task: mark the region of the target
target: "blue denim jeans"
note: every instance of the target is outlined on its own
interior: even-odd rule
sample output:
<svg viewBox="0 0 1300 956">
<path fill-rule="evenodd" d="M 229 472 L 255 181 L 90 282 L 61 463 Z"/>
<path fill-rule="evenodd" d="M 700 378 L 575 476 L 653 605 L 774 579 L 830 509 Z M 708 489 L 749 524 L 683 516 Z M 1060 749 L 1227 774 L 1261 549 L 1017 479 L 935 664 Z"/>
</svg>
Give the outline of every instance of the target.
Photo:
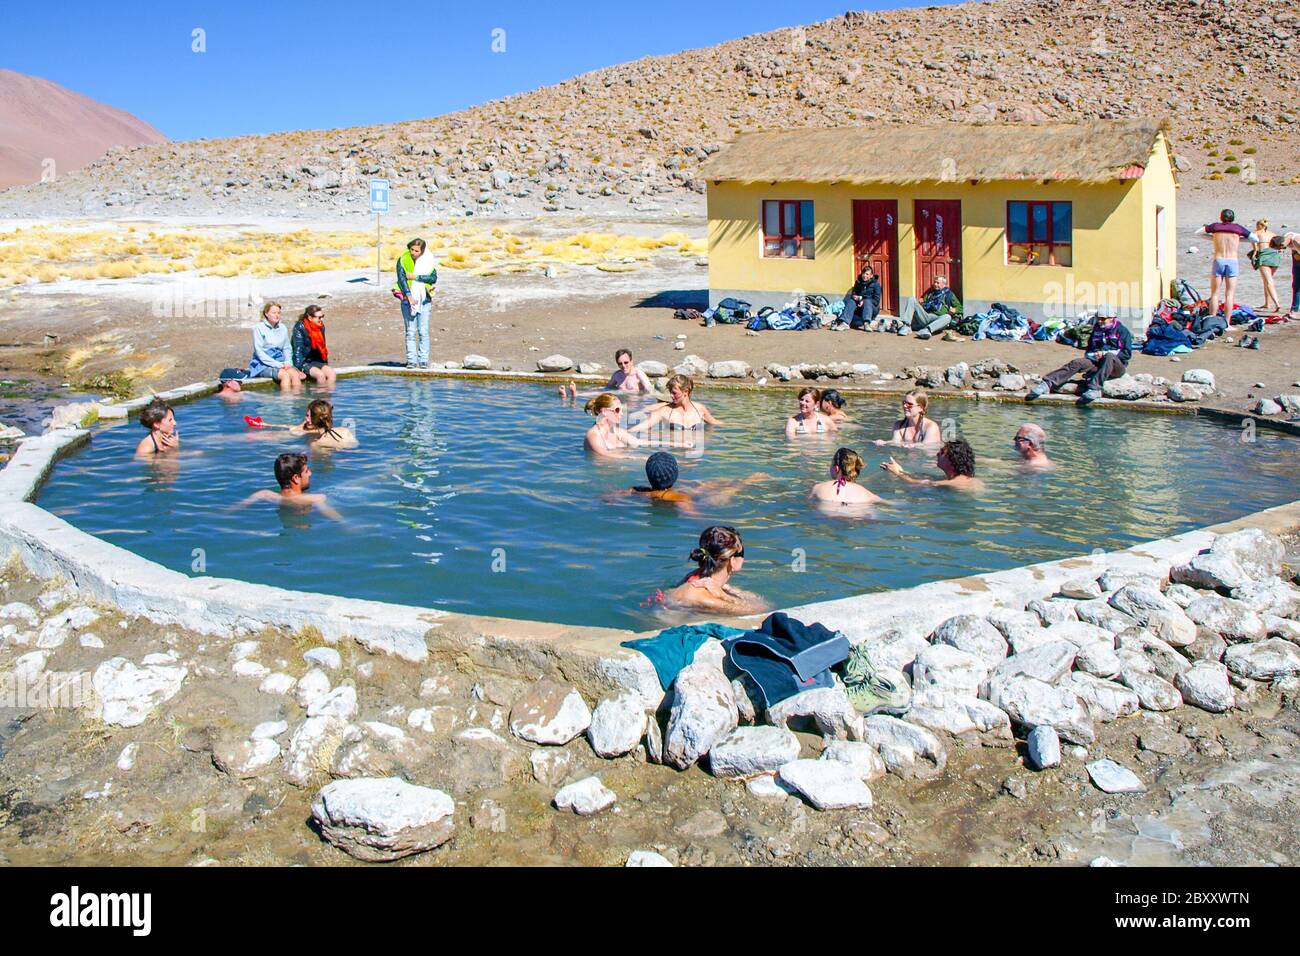
<svg viewBox="0 0 1300 956">
<path fill-rule="evenodd" d="M 426 299 L 418 310 L 413 310 L 408 302 L 404 300 L 401 304 L 405 330 L 406 361 L 408 365 L 427 365 L 429 361 L 429 345 L 430 341 L 429 326 L 432 304 L 432 300 Z"/>
<path fill-rule="evenodd" d="M 1292 267 L 1292 297 L 1290 307 L 1290 312 L 1300 312 L 1300 260 L 1293 258 Z"/>
</svg>

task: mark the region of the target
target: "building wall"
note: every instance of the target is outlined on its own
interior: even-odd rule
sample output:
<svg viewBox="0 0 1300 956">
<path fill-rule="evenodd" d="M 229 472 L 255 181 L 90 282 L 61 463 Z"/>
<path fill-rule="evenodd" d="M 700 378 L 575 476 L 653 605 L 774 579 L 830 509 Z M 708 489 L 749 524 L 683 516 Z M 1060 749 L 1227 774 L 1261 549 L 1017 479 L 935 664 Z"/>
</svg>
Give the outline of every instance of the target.
<svg viewBox="0 0 1300 956">
<path fill-rule="evenodd" d="M 913 202 L 917 199 L 958 199 L 962 205 L 962 296 L 968 315 L 998 301 L 1018 307 L 1033 319 L 1050 310 L 1070 316 L 1103 300 L 1116 306 L 1129 323 L 1145 328 L 1145 316 L 1161 295 L 1162 286 L 1155 270 L 1155 204 L 1166 205 L 1165 287 L 1175 265 L 1173 180 L 1163 143 L 1153 157 L 1153 170 L 1140 180 L 1096 185 L 1030 182 L 933 182 L 902 186 L 860 186 L 801 183 L 757 184 L 711 183 L 708 190 L 710 304 L 728 295 L 739 295 L 758 305 L 788 302 L 794 290 L 841 297 L 853 282 L 852 200 L 857 199 L 896 199 L 898 203 L 898 264 L 900 305 L 917 293 Z M 1073 266 L 1010 264 L 1006 258 L 1006 203 L 1011 200 L 1071 201 L 1073 222 Z M 761 203 L 767 199 L 813 200 L 816 248 L 813 260 L 761 257 Z"/>
</svg>

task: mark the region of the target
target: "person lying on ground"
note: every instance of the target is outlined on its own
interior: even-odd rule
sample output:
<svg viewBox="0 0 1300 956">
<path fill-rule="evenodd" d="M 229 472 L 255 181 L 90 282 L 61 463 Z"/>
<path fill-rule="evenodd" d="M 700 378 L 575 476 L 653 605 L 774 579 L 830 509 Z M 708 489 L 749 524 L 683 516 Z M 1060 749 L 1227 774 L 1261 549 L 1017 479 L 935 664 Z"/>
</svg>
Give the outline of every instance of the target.
<svg viewBox="0 0 1300 956">
<path fill-rule="evenodd" d="M 941 274 L 934 276 L 930 287 L 919 302 L 914 298 L 909 298 L 900 318 L 904 332 L 908 327 L 921 338 L 925 339 L 946 328 L 954 321 L 962 317 L 962 303 L 949 287 L 947 277 Z"/>
<path fill-rule="evenodd" d="M 916 447 L 941 444 L 942 434 L 939 424 L 927 417 L 928 405 L 928 395 L 924 390 L 916 389 L 906 393 L 901 404 L 903 417 L 895 423 L 891 438 L 887 440 L 878 439 L 873 441 L 877 446 L 896 445 L 903 447 Z"/>
<path fill-rule="evenodd" d="M 323 319 L 324 311 L 321 306 L 312 304 L 306 308 L 295 324 L 291 337 L 293 364 L 305 377 L 321 385 L 333 385 L 336 380 L 336 373 L 328 364 L 328 352 Z"/>
<path fill-rule="evenodd" d="M 596 421 L 586 433 L 585 442 L 588 449 L 601 457 L 618 457 L 623 450 L 640 447 L 645 443 L 622 426 L 623 403 L 615 393 L 603 392 L 586 402 L 585 411 L 595 417 Z"/>
<path fill-rule="evenodd" d="M 259 490 L 235 506 L 241 508 L 258 501 L 271 501 L 283 507 L 292 507 L 304 511 L 313 509 L 333 520 L 341 520 L 341 515 L 328 505 L 325 493 L 309 493 L 311 472 L 306 455 L 299 453 L 281 453 L 274 461 L 274 472 L 280 491 Z"/>
<path fill-rule="evenodd" d="M 141 410 L 139 417 L 140 424 L 149 431 L 148 435 L 138 443 L 134 454 L 140 456 L 164 455 L 177 450 L 180 445 L 174 412 L 171 406 L 161 399 L 155 398 Z"/>
<path fill-rule="evenodd" d="M 262 307 L 261 319 L 253 329 L 253 355 L 248 368 L 250 378 L 267 378 L 278 382 L 282 391 L 296 390 L 306 378 L 305 374 L 297 370 L 292 363 L 292 351 L 289 332 L 281 322 L 282 309 L 279 303 L 269 302 Z"/>
<path fill-rule="evenodd" d="M 848 420 L 848 414 L 843 410 L 846 402 L 843 396 L 835 389 L 827 389 L 819 393 L 818 409 L 825 416 L 838 425 Z"/>
<path fill-rule="evenodd" d="M 689 554 L 689 559 L 697 564 L 697 569 L 688 574 L 680 584 L 666 592 L 657 592 L 650 602 L 672 607 L 686 608 L 717 614 L 736 616 L 763 613 L 771 606 L 755 594 L 737 588 L 730 583 L 732 577 L 741 571 L 744 565 L 745 549 L 740 535 L 733 526 L 710 526 L 701 533 L 697 547 Z"/>
<path fill-rule="evenodd" d="M 787 438 L 803 435 L 825 433 L 838 430 L 838 425 L 831 417 L 822 413 L 818 407 L 821 396 L 817 388 L 805 387 L 798 392 L 798 412 L 787 419 L 785 431 Z"/>
<path fill-rule="evenodd" d="M 1097 314 L 1086 344 L 1084 356 L 1044 375 L 1041 382 L 1027 393 L 1026 399 L 1032 401 L 1057 390 L 1076 375 L 1082 374 L 1085 378 L 1082 400 L 1094 401 L 1102 397 L 1104 382 L 1124 375 L 1132 355 L 1132 336 L 1126 327 L 1118 321 L 1116 308 L 1102 304 L 1097 310 Z"/>
<path fill-rule="evenodd" d="M 863 458 L 853 449 L 842 447 L 835 452 L 830 465 L 830 479 L 815 484 L 810 491 L 810 497 L 816 502 L 844 506 L 872 504 L 881 500 L 878 496 L 856 482 L 864 466 Z"/>
<path fill-rule="evenodd" d="M 1224 298 L 1224 315 L 1230 326 L 1235 303 L 1235 293 L 1239 272 L 1239 247 L 1242 239 L 1250 240 L 1250 232 L 1235 222 L 1235 212 L 1231 209 L 1225 209 L 1221 211 L 1219 222 L 1207 224 L 1196 231 L 1196 235 L 1207 235 L 1211 237 L 1213 253 L 1209 307 L 1211 316 L 1217 314 L 1221 292 Z"/>
<path fill-rule="evenodd" d="M 703 430 L 705 424 L 720 425 L 720 421 L 714 418 L 706 406 L 691 399 L 695 383 L 688 376 L 677 374 L 667 380 L 669 401 L 656 403 L 648 407 L 646 417 L 628 430 L 633 433 L 643 432 L 660 425 L 672 430 Z"/>
<path fill-rule="evenodd" d="M 856 281 L 844 300 L 844 308 L 839 317 L 839 321 L 846 323 L 850 328 L 860 330 L 877 317 L 881 306 L 882 290 L 880 280 L 876 277 L 870 264 L 864 263 Z"/>
<path fill-rule="evenodd" d="M 1050 468 L 1054 465 L 1045 452 L 1045 446 L 1047 435 L 1044 429 L 1036 423 L 1026 423 L 1017 430 L 1013 439 L 1013 446 L 1022 459 L 1026 466 L 1036 468 Z"/>
<path fill-rule="evenodd" d="M 634 363 L 631 352 L 624 347 L 615 353 L 615 360 L 617 367 L 604 389 L 628 393 L 654 394 L 654 388 L 645 372 Z M 576 383 L 571 381 L 567 386 L 560 385 L 560 395 L 562 399 L 575 399 L 579 395 Z"/>
<path fill-rule="evenodd" d="M 978 490 L 983 486 L 981 481 L 975 477 L 975 455 L 971 446 L 963 439 L 955 439 L 944 444 L 936 454 L 936 465 L 943 473 L 943 479 L 919 478 L 909 474 L 891 457 L 887 462 L 881 464 L 881 468 L 898 477 L 912 484 L 940 487 L 948 487 L 966 490 Z"/>
</svg>

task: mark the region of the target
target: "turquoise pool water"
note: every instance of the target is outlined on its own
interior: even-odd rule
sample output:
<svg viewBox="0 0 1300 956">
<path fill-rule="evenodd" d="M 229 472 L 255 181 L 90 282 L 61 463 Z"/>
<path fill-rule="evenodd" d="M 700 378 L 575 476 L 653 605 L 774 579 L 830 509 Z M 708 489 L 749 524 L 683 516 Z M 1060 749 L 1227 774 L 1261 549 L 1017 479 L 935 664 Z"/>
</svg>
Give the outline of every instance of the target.
<svg viewBox="0 0 1300 956">
<path fill-rule="evenodd" d="M 58 462 L 37 503 L 81 528 L 171 568 L 286 587 L 487 615 L 636 628 L 659 623 L 639 602 L 681 579 L 700 530 L 711 522 L 736 525 L 746 539 L 747 563 L 736 583 L 784 606 L 1123 547 L 1293 500 L 1298 444 L 1265 432 L 1244 443 L 1240 431 L 1194 417 L 1089 409 L 936 400 L 930 416 L 953 426 L 975 447 L 986 489 L 978 495 L 908 486 L 878 469 L 890 452 L 868 442 L 889 433 L 897 401 L 850 397 L 848 410 L 857 424 L 839 435 L 786 439 L 782 431 L 795 394 L 697 390 L 696 394 L 724 423 L 696 449 L 678 450 L 683 481 L 726 482 L 761 471 L 774 476 L 723 502 L 702 501 L 694 518 L 665 505 L 612 494 L 644 480 L 644 453 L 616 461 L 593 460 L 582 445 L 591 417 L 560 403 L 553 386 L 374 376 L 343 380 L 332 395 L 338 423 L 353 422 L 360 448 L 314 454 L 312 491 L 326 492 L 341 521 L 262 504 L 234 507 L 254 490 L 274 487 L 272 461 L 281 450 L 305 450 L 305 441 L 244 426 L 245 414 L 285 423 L 299 421 L 313 391 L 297 397 L 250 391 L 235 405 L 214 397 L 177 408 L 184 453 L 169 461 L 141 462 L 130 453 L 144 431 L 135 423 L 100 430 L 86 448 Z M 868 461 L 863 482 L 888 501 L 864 517 L 827 515 L 811 508 L 805 496 L 841 443 L 857 448 Z M 1028 471 L 1013 456 L 1011 436 L 1026 419 L 1046 427 L 1054 471 Z M 892 450 L 909 471 L 936 475 L 932 452 Z"/>
</svg>

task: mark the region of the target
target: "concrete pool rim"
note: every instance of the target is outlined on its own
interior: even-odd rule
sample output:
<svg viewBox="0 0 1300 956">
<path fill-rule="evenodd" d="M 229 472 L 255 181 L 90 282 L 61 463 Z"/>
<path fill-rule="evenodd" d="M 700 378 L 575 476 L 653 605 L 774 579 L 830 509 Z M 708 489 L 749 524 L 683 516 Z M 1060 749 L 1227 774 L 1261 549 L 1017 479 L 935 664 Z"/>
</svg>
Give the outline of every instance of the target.
<svg viewBox="0 0 1300 956">
<path fill-rule="evenodd" d="M 0 474 L 0 559 L 17 555 L 31 572 L 44 578 L 62 575 L 85 597 L 115 606 L 128 613 L 210 635 L 243 635 L 269 627 L 295 630 L 314 627 L 328 644 L 351 638 L 369 650 L 419 664 L 431 659 L 467 655 L 478 665 L 533 678 L 553 672 L 596 693 L 615 687 L 632 688 L 648 699 L 664 693 L 647 658 L 617 645 L 636 634 L 628 630 L 489 617 L 307 592 L 174 571 L 93 536 L 31 503 L 57 461 L 90 439 L 89 428 L 63 428 L 24 440 Z M 1055 592 L 1065 581 L 1113 570 L 1147 573 L 1184 562 L 1210 545 L 1216 535 L 1249 527 L 1281 534 L 1300 525 L 1299 500 L 1203 528 L 1147 542 L 1119 551 L 1077 556 L 995 572 L 932 582 L 907 589 L 866 593 L 787 609 L 791 614 L 844 631 L 854 643 L 892 629 L 926 637 L 939 623 L 956 614 L 985 614 L 997 607 L 1023 608 L 1026 602 Z M 371 375 L 543 382 L 604 380 L 604 376 L 477 370 L 415 370 L 383 365 L 341 368 L 340 377 Z M 1142 411 L 1205 416 L 1235 426 L 1250 420 L 1271 430 L 1300 435 L 1300 425 L 1222 409 L 1103 399 L 1094 405 Z M 175 405 L 214 394 L 219 384 L 204 381 L 157 393 Z M 101 406 L 100 421 L 121 421 L 155 397 L 151 396 Z M 939 392 L 934 397 L 1024 403 L 1018 396 L 978 392 Z M 896 396 L 899 389 L 868 389 L 835 383 L 844 393 Z M 777 383 L 763 386 L 710 380 L 708 386 L 743 390 L 779 388 Z M 1073 395 L 1039 400 L 1075 402 Z M 778 383 L 792 389 L 804 383 Z"/>
</svg>

